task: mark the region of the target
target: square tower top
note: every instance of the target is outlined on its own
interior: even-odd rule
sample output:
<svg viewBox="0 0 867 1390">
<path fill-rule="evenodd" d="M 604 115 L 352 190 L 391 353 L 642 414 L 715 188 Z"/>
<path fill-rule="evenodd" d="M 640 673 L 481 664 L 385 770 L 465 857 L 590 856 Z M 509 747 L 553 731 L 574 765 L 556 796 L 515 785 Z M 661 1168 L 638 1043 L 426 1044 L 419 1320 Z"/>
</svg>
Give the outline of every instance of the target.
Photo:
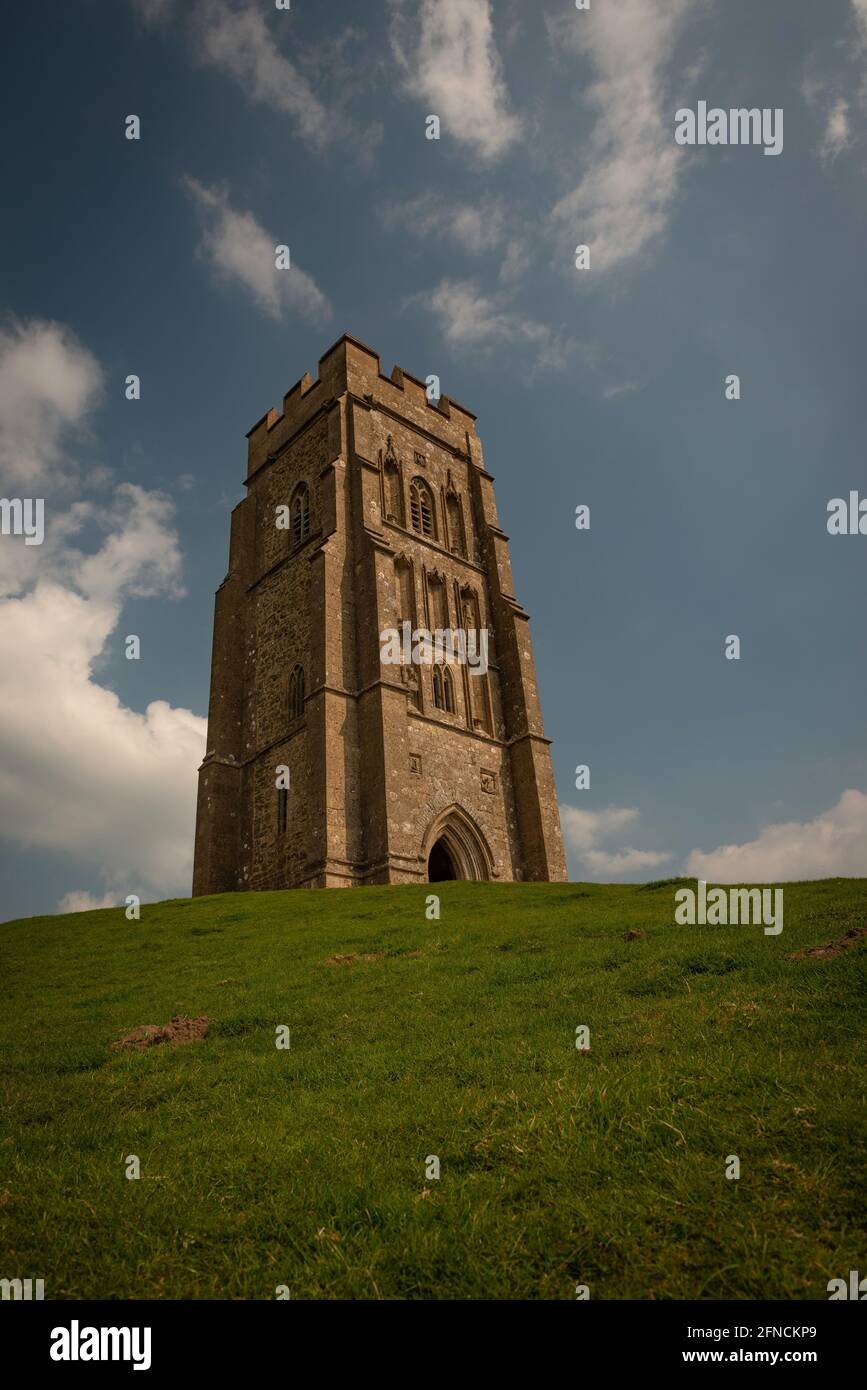
<svg viewBox="0 0 867 1390">
<path fill-rule="evenodd" d="M 248 432 L 248 478 L 321 411 L 346 394 L 392 409 L 453 448 L 467 449 L 467 435 L 476 436 L 476 416 L 444 394 L 435 403 L 428 399 L 426 382 L 395 365 L 390 378 L 382 373 L 379 354 L 351 334 L 344 334 L 319 358 L 317 379 L 306 372 L 283 397 L 282 412 L 273 407 Z"/>
</svg>

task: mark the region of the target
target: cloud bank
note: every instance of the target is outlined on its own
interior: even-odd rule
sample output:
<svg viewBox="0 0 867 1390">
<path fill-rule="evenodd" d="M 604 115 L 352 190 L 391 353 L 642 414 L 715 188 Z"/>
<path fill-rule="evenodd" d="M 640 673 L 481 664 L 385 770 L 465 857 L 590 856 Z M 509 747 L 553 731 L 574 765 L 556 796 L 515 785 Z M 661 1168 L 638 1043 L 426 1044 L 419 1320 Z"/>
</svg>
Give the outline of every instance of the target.
<svg viewBox="0 0 867 1390">
<path fill-rule="evenodd" d="M 766 826 L 754 840 L 740 845 L 725 845 L 708 852 L 694 849 L 686 859 L 684 874 L 719 883 L 753 883 L 816 879 L 830 877 L 867 877 L 867 794 L 854 789 L 844 791 L 838 802 L 827 811 L 808 822 L 782 822 Z"/>
<path fill-rule="evenodd" d="M 619 808 L 613 807 L 596 812 L 583 810 L 561 803 L 560 810 L 561 824 L 565 842 L 591 879 L 609 879 L 651 868 L 663 863 L 672 858 L 669 853 L 637 849 L 630 846 L 618 848 L 601 848 L 600 842 L 617 838 L 629 826 L 635 827 L 640 817 L 639 809 L 630 807 Z"/>
<path fill-rule="evenodd" d="M 120 650 L 119 622 L 127 598 L 170 597 L 181 595 L 181 555 L 170 498 L 127 482 L 107 489 L 104 483 L 98 500 L 83 498 L 55 514 L 49 492 L 44 546 L 24 547 L 22 537 L 0 536 L 0 652 L 0 803 L 6 808 L 0 836 L 13 844 L 67 855 L 79 865 L 75 872 L 101 877 L 107 896 L 118 902 L 128 891 L 155 897 L 174 891 L 189 892 L 197 769 L 205 747 L 206 720 L 159 699 L 140 713 L 129 708 L 93 674 L 108 652 Z M 26 479 L 50 481 L 59 494 L 82 472 L 61 450 L 61 435 L 84 429 L 104 375 L 92 356 L 65 327 L 36 322 L 20 323 L 0 338 L 0 397 L 24 404 L 24 417 L 0 434 L 0 447 L 14 451 Z M 95 549 L 81 550 L 76 543 L 84 529 L 103 537 Z"/>
</svg>

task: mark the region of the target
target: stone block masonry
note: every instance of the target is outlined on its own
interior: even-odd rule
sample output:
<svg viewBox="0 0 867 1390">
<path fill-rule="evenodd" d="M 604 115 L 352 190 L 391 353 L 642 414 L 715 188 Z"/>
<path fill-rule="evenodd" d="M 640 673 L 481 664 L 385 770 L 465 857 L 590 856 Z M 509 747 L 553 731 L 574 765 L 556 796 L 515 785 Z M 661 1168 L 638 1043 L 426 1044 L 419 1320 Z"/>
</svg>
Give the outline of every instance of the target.
<svg viewBox="0 0 867 1390">
<path fill-rule="evenodd" d="M 443 879 L 564 880 L 566 871 L 549 747 L 543 728 L 527 615 L 514 596 L 507 537 L 500 527 L 473 414 L 445 396 L 431 404 L 422 381 L 397 368 L 386 378 L 376 352 L 346 334 L 320 359 L 318 379 L 305 375 L 248 434 L 247 495 L 232 513 L 229 571 L 216 594 L 207 751 L 199 775 L 193 893 L 438 881 Z M 414 628 L 487 630 L 488 670 L 473 674 L 465 664 L 383 664 L 379 635 L 408 621 Z"/>
</svg>

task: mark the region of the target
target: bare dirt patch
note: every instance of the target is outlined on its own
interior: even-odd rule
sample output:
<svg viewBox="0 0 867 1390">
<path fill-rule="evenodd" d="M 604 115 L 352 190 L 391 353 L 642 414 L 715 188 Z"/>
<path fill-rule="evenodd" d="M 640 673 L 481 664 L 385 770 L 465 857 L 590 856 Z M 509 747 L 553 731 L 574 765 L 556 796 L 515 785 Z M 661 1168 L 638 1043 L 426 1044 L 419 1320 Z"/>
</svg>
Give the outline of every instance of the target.
<svg viewBox="0 0 867 1390">
<path fill-rule="evenodd" d="M 326 964 L 349 965 L 357 963 L 374 961 L 386 958 L 395 960 L 409 958 L 421 957 L 425 952 L 422 948 L 412 950 L 391 952 L 383 951 L 374 953 L 360 954 L 351 953 L 345 954 L 338 954 L 328 959 Z"/>
<path fill-rule="evenodd" d="M 851 929 L 839 938 L 831 942 L 806 950 L 788 954 L 787 958 L 798 960 L 810 958 L 824 958 L 837 956 L 853 944 L 858 939 L 867 936 L 867 927 L 861 927 Z"/>
<path fill-rule="evenodd" d="M 360 955 L 351 953 L 347 954 L 339 954 L 328 959 L 327 963 L 345 965 L 357 963 L 359 961 L 371 961 L 380 959 L 385 957 L 386 952 L 373 953 Z"/>
<path fill-rule="evenodd" d="M 166 1043 L 175 1046 L 181 1045 L 204 1039 L 211 1020 L 206 1016 L 195 1018 L 180 1015 L 172 1018 L 168 1024 L 160 1026 L 150 1024 L 142 1026 L 112 1044 L 112 1049 L 128 1049 L 143 1050 L 150 1047 Z"/>
</svg>

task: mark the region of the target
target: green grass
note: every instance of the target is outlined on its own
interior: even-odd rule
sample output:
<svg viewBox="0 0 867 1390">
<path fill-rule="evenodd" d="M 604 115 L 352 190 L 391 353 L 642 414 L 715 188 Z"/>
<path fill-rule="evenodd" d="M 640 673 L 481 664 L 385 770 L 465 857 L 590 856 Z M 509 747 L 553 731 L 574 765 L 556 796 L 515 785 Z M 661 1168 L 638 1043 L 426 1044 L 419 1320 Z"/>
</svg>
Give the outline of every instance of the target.
<svg viewBox="0 0 867 1390">
<path fill-rule="evenodd" d="M 785 930 L 773 938 L 757 927 L 675 927 L 673 882 L 642 886 L 445 884 L 429 887 L 230 895 L 145 906 L 138 924 L 117 910 L 27 920 L 0 926 L 3 1094 L 0 1134 L 0 1277 L 44 1277 L 48 1298 L 272 1298 L 279 1283 L 295 1298 L 570 1299 L 584 1282 L 594 1298 L 825 1299 L 827 1280 L 864 1267 L 864 941 L 834 957 L 791 960 L 786 955 L 867 924 L 867 882 L 831 880 L 785 887 Z M 110 1043 L 143 1023 L 161 1024 L 178 1013 L 211 1017 L 209 1037 L 184 1047 L 117 1053 Z M 441 894 L 441 920 L 425 919 L 428 891 Z M 574 1048 L 578 1024 L 591 1027 L 591 1052 Z M 329 957 L 353 952 L 381 958 L 336 966 Z M 723 1175 L 728 1154 L 740 1156 L 741 1180 Z M 440 1181 L 424 1179 L 428 1154 L 441 1161 Z M 141 1180 L 124 1177 L 129 1154 L 141 1158 Z M 291 1050 L 274 1046 L 279 1024 L 291 1028 Z"/>
</svg>

